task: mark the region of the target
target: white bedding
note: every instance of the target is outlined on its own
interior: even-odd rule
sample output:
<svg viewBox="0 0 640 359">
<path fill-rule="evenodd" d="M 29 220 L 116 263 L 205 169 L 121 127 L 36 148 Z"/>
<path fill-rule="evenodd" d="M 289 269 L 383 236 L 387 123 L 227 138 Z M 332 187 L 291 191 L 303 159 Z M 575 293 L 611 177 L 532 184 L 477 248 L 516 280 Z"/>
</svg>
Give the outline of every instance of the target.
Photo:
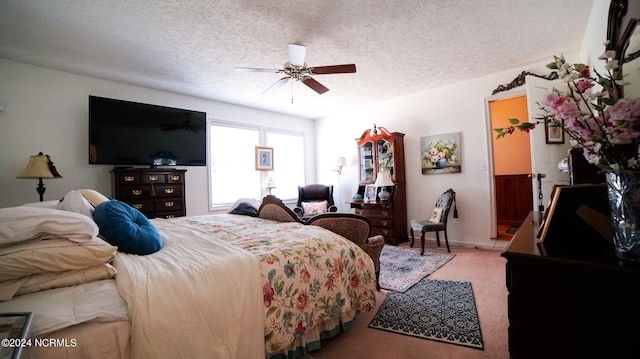
<svg viewBox="0 0 640 359">
<path fill-rule="evenodd" d="M 57 330 L 78 324 L 95 321 L 100 322 L 128 320 L 126 304 L 116 290 L 115 279 L 105 279 L 68 287 L 47 290 L 19 296 L 10 301 L 0 302 L 0 312 L 33 312 L 29 335 L 31 337 L 42 336 Z"/>
<path fill-rule="evenodd" d="M 148 256 L 137 256 L 118 252 L 113 265 L 119 270 L 116 278 L 117 288 L 127 303 L 131 325 L 131 358 L 261 358 L 265 357 L 264 338 L 264 308 L 261 277 L 256 257 L 247 252 L 221 241 L 213 240 L 205 234 L 199 231 L 177 226 L 166 220 L 152 220 L 163 236 L 164 246 L 162 250 Z"/>
</svg>

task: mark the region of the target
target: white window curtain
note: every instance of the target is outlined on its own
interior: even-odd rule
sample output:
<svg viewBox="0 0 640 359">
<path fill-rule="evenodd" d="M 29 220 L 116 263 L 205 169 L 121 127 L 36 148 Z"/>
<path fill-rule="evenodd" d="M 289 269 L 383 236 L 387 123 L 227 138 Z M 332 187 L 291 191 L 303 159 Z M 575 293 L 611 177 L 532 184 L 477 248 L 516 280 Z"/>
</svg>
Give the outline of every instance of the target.
<svg viewBox="0 0 640 359">
<path fill-rule="evenodd" d="M 209 127 L 210 181 L 210 209 L 214 210 L 224 208 L 232 204 L 239 198 L 248 198 L 261 199 L 266 193 L 265 183 L 268 177 L 272 178 L 276 187 L 271 193 L 286 201 L 297 199 L 297 186 L 304 183 L 304 135 L 300 133 L 294 133 L 283 130 L 261 128 L 257 126 L 249 126 L 211 121 Z M 274 171 L 255 171 L 255 146 L 266 146 L 274 148 Z"/>
<path fill-rule="evenodd" d="M 274 195 L 283 200 L 293 200 L 298 198 L 298 186 L 304 184 L 304 138 L 302 134 L 289 133 L 272 131 L 266 131 L 266 140 L 267 146 L 274 148 L 274 171 L 270 174 L 274 181 L 276 187 L 273 191 Z"/>
<path fill-rule="evenodd" d="M 259 144 L 259 132 L 257 128 L 246 128 L 233 126 L 225 124 L 217 124 L 213 123 L 210 127 L 210 140 L 209 144 L 210 162 L 210 189 L 211 199 L 210 204 L 213 209 L 234 203 L 238 198 L 260 198 L 261 194 L 259 185 L 260 181 L 260 174 L 255 169 L 255 146 Z"/>
</svg>

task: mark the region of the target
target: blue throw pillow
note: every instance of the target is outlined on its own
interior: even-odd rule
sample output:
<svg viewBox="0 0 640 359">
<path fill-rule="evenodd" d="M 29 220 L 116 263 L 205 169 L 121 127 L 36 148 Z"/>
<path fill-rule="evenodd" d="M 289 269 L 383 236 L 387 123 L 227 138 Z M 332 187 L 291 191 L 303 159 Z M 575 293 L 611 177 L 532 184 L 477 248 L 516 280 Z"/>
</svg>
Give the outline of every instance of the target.
<svg viewBox="0 0 640 359">
<path fill-rule="evenodd" d="M 248 203 L 244 202 L 242 202 L 235 208 L 229 213 L 234 214 L 253 216 L 256 217 L 258 212 L 258 211 L 255 207 Z"/>
<path fill-rule="evenodd" d="M 153 253 L 161 249 L 163 245 L 162 239 L 158 231 L 153 225 L 141 212 L 125 203 L 117 200 L 112 200 L 100 203 L 95 209 L 94 214 L 94 220 L 99 227 L 99 231 L 103 238 L 109 243 L 118 247 L 118 251 L 133 254 L 144 255 Z"/>
</svg>

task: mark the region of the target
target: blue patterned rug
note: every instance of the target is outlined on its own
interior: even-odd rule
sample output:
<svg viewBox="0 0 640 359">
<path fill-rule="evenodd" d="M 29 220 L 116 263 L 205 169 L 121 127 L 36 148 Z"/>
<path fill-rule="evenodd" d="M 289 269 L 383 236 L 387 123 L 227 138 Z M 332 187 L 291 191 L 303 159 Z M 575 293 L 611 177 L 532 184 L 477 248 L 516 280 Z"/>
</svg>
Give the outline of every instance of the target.
<svg viewBox="0 0 640 359">
<path fill-rule="evenodd" d="M 378 311 L 369 325 L 369 327 L 416 337 L 465 346 L 484 350 L 483 343 L 476 306 L 470 282 L 424 279 L 404 293 L 388 292 Z"/>
<path fill-rule="evenodd" d="M 420 257 L 420 249 L 415 249 L 388 245 L 384 245 L 380 259 L 380 284 L 381 288 L 398 292 L 404 292 L 422 279 L 436 270 L 453 258 L 455 254 L 425 251 L 424 255 Z"/>
</svg>

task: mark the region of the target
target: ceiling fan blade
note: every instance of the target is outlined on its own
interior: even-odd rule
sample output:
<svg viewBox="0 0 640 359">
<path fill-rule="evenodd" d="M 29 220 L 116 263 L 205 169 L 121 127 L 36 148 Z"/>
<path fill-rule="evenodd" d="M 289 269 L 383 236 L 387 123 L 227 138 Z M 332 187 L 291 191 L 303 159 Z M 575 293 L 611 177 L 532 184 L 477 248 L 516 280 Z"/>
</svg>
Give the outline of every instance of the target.
<svg viewBox="0 0 640 359">
<path fill-rule="evenodd" d="M 240 72 L 258 72 L 275 73 L 282 72 L 282 70 L 278 69 L 258 68 L 239 67 L 235 67 L 233 71 Z"/>
<path fill-rule="evenodd" d="M 309 77 L 302 81 L 302 82 L 309 87 L 315 91 L 319 94 L 322 94 L 330 90 L 324 86 L 314 79 L 310 77 Z"/>
<path fill-rule="evenodd" d="M 273 84 L 262 93 L 263 95 L 267 95 L 272 93 L 282 86 L 288 82 L 289 78 L 290 77 L 284 77 L 282 78 Z"/>
<path fill-rule="evenodd" d="M 339 65 L 323 66 L 309 68 L 313 74 L 324 74 L 347 73 L 356 73 L 356 68 L 355 64 L 345 64 L 343 65 Z"/>
<path fill-rule="evenodd" d="M 298 66 L 303 66 L 306 54 L 306 47 L 302 45 L 294 44 L 288 44 L 289 62 L 291 65 Z"/>
</svg>

